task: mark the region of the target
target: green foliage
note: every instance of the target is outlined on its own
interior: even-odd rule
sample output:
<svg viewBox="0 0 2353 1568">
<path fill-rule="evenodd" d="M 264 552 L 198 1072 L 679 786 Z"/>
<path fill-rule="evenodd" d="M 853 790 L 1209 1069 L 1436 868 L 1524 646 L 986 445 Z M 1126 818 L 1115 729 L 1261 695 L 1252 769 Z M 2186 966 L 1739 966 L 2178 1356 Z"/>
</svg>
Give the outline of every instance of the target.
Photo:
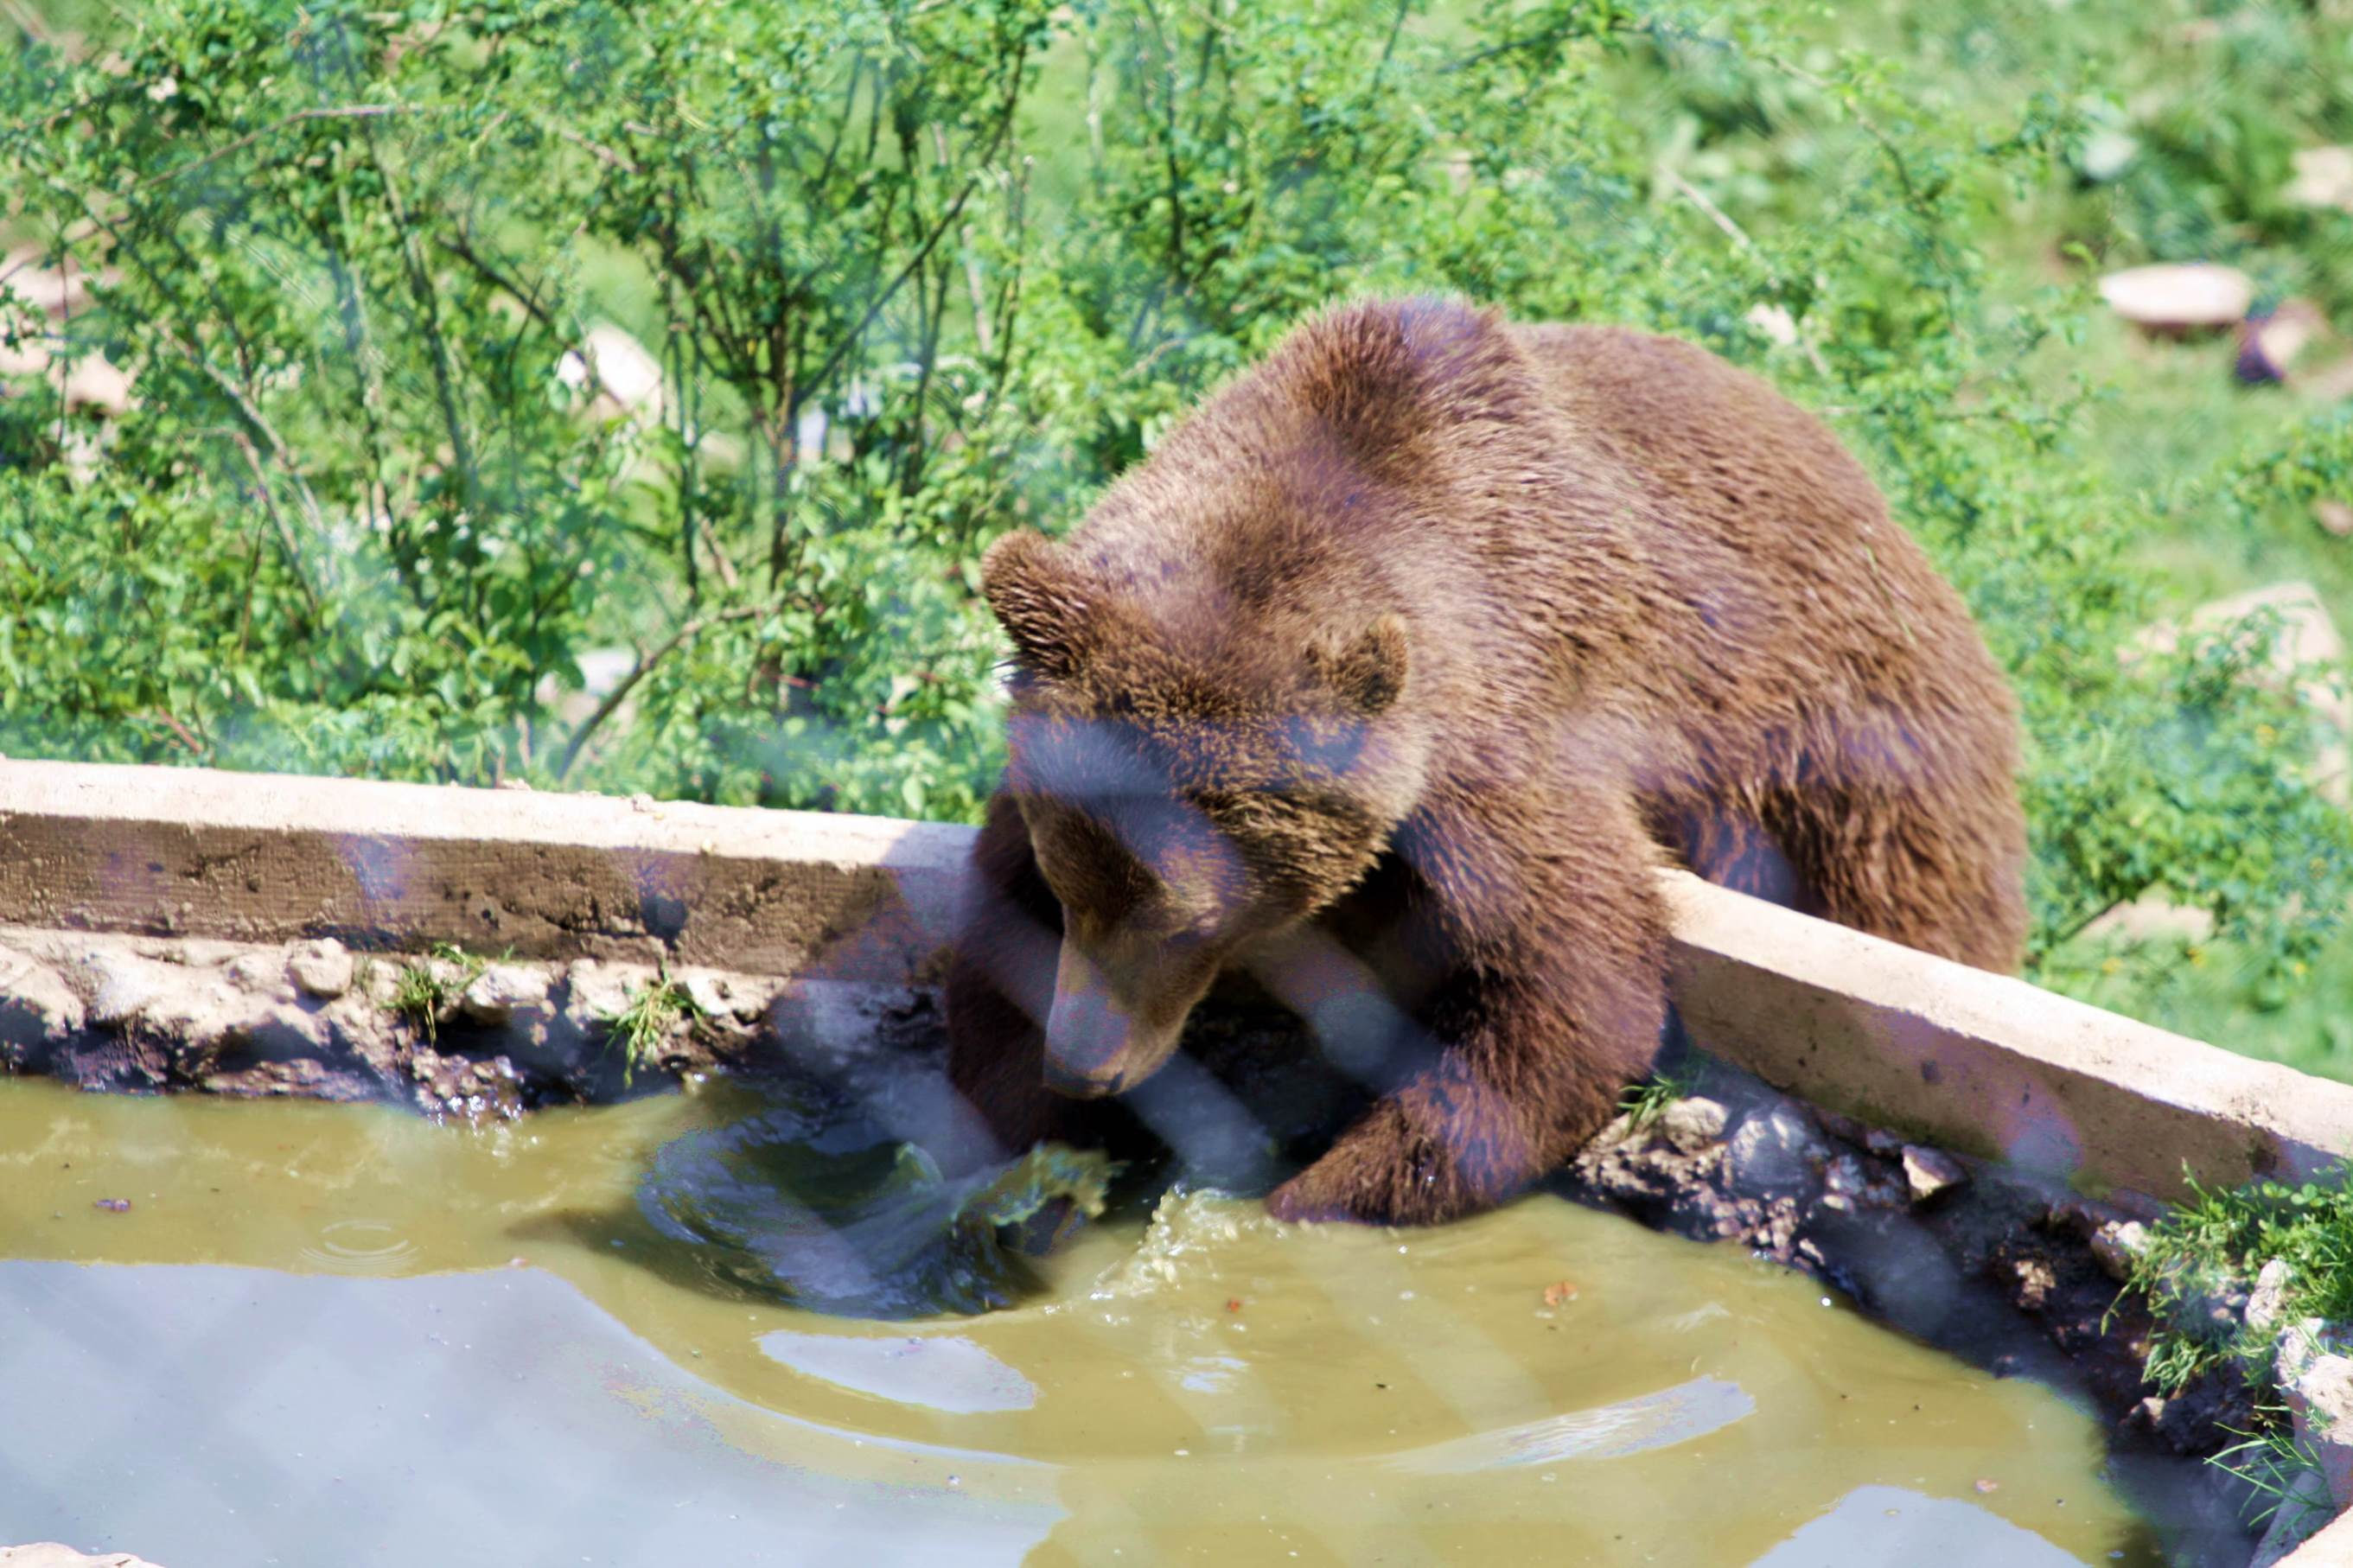
<svg viewBox="0 0 2353 1568">
<path fill-rule="evenodd" d="M 1063 528 L 1191 402 L 1324 302 L 1373 291 L 1458 291 L 1531 318 L 1616 320 L 1689 336 L 1764 372 L 1832 423 L 1967 596 L 2017 683 L 2029 732 L 2037 963 L 2076 990 L 2138 982 L 2077 933 L 2103 910 L 2156 888 L 2204 910 L 2260 984 L 2294 984 L 2353 886 L 2344 816 L 2312 789 L 2309 717 L 2249 679 L 2256 656 L 2231 635 L 2130 661 L 2118 653 L 2165 603 L 2145 552 L 2187 517 L 2251 540 L 2348 479 L 2353 446 L 2341 416 L 2195 433 L 2190 458 L 2106 439 L 2123 418 L 2080 270 L 2036 271 L 2013 235 L 2121 260 L 2227 248 L 2274 285 L 2338 292 L 2346 220 L 2278 202 L 2291 132 L 2342 141 L 2345 88 L 2298 59 L 2345 58 L 2347 27 L 2324 14 L 2271 8 L 2204 54 L 2126 43 L 2165 19 L 2115 1 L 1904 8 L 1834 23 L 1779 0 L 1701 10 L 1605 0 L 1210 0 L 688 3 L 654 10 L 618 0 L 422 0 L 396 12 L 264 0 L 129 0 L 85 40 L 29 35 L 0 70 L 0 233 L 95 279 L 90 303 L 62 321 L 0 296 L 0 344 L 99 354 L 135 374 L 136 407 L 103 426 L 28 374 L 0 409 L 0 752 L 613 790 L 970 819 L 997 762 L 997 637 L 975 594 L 979 551 L 1015 522 Z M 600 320 L 627 327 L 661 367 L 658 400 L 602 398 L 580 350 Z"/>
<path fill-rule="evenodd" d="M 610 1041 L 620 1049 L 624 1085 L 633 1084 L 636 1071 L 658 1066 L 661 1048 L 681 1022 L 694 1022 L 707 1016 L 685 986 L 672 979 L 664 963 L 654 977 L 630 991 L 622 1007 L 603 1016 Z"/>
<path fill-rule="evenodd" d="M 1620 1100 L 1618 1109 L 1629 1121 L 1633 1129 L 1639 1130 L 1653 1124 L 1672 1105 L 1694 1092 L 1694 1081 L 1690 1077 L 1662 1071 L 1629 1087 Z"/>
<path fill-rule="evenodd" d="M 404 963 L 396 972 L 391 1008 L 425 1034 L 428 1042 L 438 1044 L 438 1027 L 442 1016 L 486 969 L 486 961 L 452 943 L 438 942 L 425 958 Z"/>
<path fill-rule="evenodd" d="M 2189 1176 L 2191 1198 L 2148 1227 L 2147 1246 L 2135 1257 L 2126 1288 L 2148 1301 L 2158 1322 L 2148 1356 L 2148 1380 L 2169 1393 L 2200 1373 L 2233 1360 L 2253 1366 L 2268 1360 L 2278 1329 L 2249 1329 L 2239 1315 L 2212 1310 L 2223 1298 L 2245 1289 L 2266 1262 L 2284 1259 L 2289 1270 L 2279 1323 L 2316 1316 L 2335 1324 L 2353 1321 L 2353 1188 L 2342 1165 L 2324 1179 L 2292 1185 L 2266 1181 L 2227 1191 L 2207 1189 Z"/>
<path fill-rule="evenodd" d="M 2262 1422 L 2251 1430 L 2222 1428 L 2240 1439 L 2211 1457 L 2211 1461 L 2244 1482 L 2250 1493 L 2250 1522 L 2261 1528 L 2284 1513 L 2286 1528 L 2299 1539 L 2333 1519 L 2323 1464 L 2313 1445 L 2296 1436 L 2284 1408 L 2264 1405 L 2256 1412 Z"/>
</svg>

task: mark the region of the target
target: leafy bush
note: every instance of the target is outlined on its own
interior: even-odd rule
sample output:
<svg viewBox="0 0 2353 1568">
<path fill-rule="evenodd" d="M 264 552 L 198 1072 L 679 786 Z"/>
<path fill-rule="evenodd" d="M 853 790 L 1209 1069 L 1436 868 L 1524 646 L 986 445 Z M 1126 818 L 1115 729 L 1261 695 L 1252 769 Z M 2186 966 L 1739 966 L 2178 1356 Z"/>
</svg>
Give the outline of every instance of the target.
<svg viewBox="0 0 2353 1568">
<path fill-rule="evenodd" d="M 2258 445 L 2157 489 L 2122 484 L 2091 442 L 2104 395 L 2079 376 L 2087 297 L 1991 259 L 2021 211 L 2084 231 L 2086 147 L 2157 141 L 2083 82 L 1968 100 L 1929 35 L 1886 41 L 1926 63 L 1812 42 L 1812 17 L 1778 3 L 1708 16 L 1598 0 L 1217 3 L 878 0 L 646 8 L 614 0 L 421 0 L 398 12 L 273 0 L 135 0 L 88 40 L 35 27 L 0 78 L 0 221 L 40 259 L 99 280 L 79 314 L 0 302 L 0 344 L 105 357 L 135 375 L 136 407 L 102 426 L 37 374 L 16 378 L 0 418 L 0 751 L 572 787 L 970 818 L 997 762 L 996 639 L 973 592 L 979 550 L 1015 521 L 1062 527 L 1188 403 L 1326 300 L 1368 291 L 1454 290 L 1534 318 L 1617 320 L 1688 336 L 1763 370 L 1835 424 L 1969 599 L 2021 690 L 2031 734 L 2037 948 L 2054 981 L 2088 984 L 2097 963 L 2069 941 L 2097 912 L 2161 884 L 2274 974 L 2307 961 L 2348 890 L 2346 826 L 2306 776 L 2309 721 L 2245 680 L 2246 651 L 2228 637 L 2127 664 L 2118 651 L 2158 605 L 2137 552 L 2186 507 L 2267 510 L 2311 468 L 2298 446 Z M 2278 156 L 2209 140 L 2166 153 L 2168 189 L 2271 180 Z M 595 395 L 622 367 L 582 351 L 603 318 L 629 329 L 660 367 L 655 400 Z M 2303 44 L 2342 47 L 2327 21 L 2289 17 Z M 621 669 L 582 696 L 596 654 L 618 649 Z M 2344 458 L 2341 423 L 2295 436 Z"/>
</svg>

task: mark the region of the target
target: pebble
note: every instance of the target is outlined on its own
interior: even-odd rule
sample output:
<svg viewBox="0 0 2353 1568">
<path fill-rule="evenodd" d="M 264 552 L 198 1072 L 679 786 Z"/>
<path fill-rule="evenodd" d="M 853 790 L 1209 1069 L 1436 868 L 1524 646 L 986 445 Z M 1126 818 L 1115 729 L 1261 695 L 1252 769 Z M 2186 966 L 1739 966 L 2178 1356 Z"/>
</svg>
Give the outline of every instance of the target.
<svg viewBox="0 0 2353 1568">
<path fill-rule="evenodd" d="M 1905 1143 L 1901 1149 L 1901 1158 L 1912 1201 L 1925 1204 L 1968 1183 L 1968 1173 L 1956 1159 L 1936 1149 Z"/>
</svg>

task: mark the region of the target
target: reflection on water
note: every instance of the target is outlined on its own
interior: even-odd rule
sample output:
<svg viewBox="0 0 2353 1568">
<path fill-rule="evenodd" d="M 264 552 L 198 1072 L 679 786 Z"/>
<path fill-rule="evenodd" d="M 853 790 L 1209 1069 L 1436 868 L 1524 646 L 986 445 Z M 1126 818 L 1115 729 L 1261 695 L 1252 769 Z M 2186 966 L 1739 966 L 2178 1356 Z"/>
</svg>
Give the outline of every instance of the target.
<svg viewBox="0 0 2353 1568">
<path fill-rule="evenodd" d="M 375 1108 L 81 1098 L 46 1083 L 0 1082 L 0 1512 L 10 1533 L 137 1551 L 173 1568 L 417 1563 L 2157 1563 L 2151 1540 L 2104 1483 L 2094 1427 L 2042 1388 L 1991 1379 L 1871 1327 L 1783 1272 L 1541 1197 L 1438 1232 L 1276 1226 L 1251 1203 L 1197 1194 L 1088 1228 L 1004 1311 L 864 1322 L 786 1306 L 728 1244 L 657 1225 L 640 1199 L 693 1189 L 692 1162 L 661 1149 L 738 1147 L 712 1131 L 779 1109 L 725 1096 L 675 1096 L 468 1132 Z M 816 1150 L 793 1205 L 737 1170 L 728 1190 L 742 1224 L 779 1236 L 827 1206 L 838 1221 L 899 1180 L 886 1144 L 842 1142 L 821 1116 L 782 1142 Z M 796 1289 L 842 1256 L 772 1246 Z M 921 1280 L 902 1237 L 868 1276 Z"/>
</svg>

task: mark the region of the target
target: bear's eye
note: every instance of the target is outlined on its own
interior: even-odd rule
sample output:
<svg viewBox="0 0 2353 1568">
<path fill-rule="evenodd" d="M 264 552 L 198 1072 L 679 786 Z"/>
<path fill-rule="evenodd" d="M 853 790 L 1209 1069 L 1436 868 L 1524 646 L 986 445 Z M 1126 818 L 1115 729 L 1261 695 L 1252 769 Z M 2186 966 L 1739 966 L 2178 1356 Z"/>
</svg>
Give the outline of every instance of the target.
<svg viewBox="0 0 2353 1568">
<path fill-rule="evenodd" d="M 1060 813 L 1035 836 L 1040 868 L 1053 892 L 1067 906 L 1083 909 L 1103 919 L 1117 919 L 1151 898 L 1157 879 L 1111 828 L 1078 813 Z"/>
</svg>

